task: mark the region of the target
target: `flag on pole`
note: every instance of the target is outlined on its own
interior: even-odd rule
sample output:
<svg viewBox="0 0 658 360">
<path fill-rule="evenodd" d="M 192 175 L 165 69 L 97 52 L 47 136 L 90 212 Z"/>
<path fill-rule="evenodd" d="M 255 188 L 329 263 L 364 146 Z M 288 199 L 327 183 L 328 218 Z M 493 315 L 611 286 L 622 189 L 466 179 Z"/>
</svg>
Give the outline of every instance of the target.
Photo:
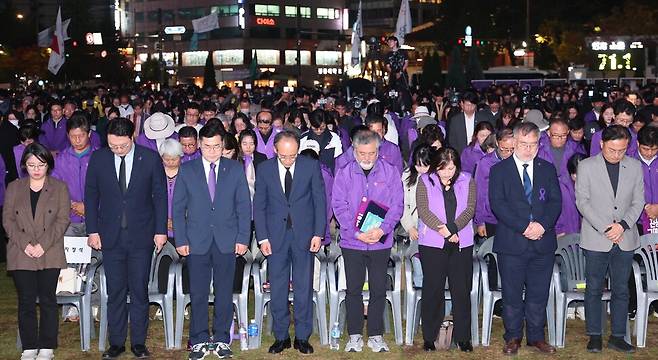
<svg viewBox="0 0 658 360">
<path fill-rule="evenodd" d="M 404 44 L 404 38 L 406 34 L 410 33 L 412 28 L 412 24 L 409 4 L 409 0 L 402 0 L 401 3 L 397 21 L 396 26 L 396 30 L 395 35 L 399 42 L 400 46 Z"/>
<path fill-rule="evenodd" d="M 51 50 L 48 66 L 49 71 L 56 75 L 59 71 L 65 61 L 64 32 L 61 19 L 61 6 L 58 10 L 57 18 L 56 19 L 55 30 L 53 34 L 52 41 L 50 46 Z"/>
<path fill-rule="evenodd" d="M 189 43 L 190 49 L 188 50 L 193 51 L 197 51 L 198 49 L 198 33 L 194 32 L 190 40 L 190 45 Z"/>
<path fill-rule="evenodd" d="M 217 13 L 212 13 L 209 15 L 196 19 L 192 20 L 193 27 L 195 33 L 204 33 L 219 28 L 218 18 Z"/>
<path fill-rule="evenodd" d="M 55 29 L 54 25 L 46 29 L 45 29 L 38 33 L 38 46 L 44 48 L 50 47 L 51 42 Z M 63 21 L 62 24 L 64 31 L 64 41 L 71 39 L 68 35 L 68 27 L 70 23 L 71 19 L 70 18 Z"/>
<path fill-rule="evenodd" d="M 351 55 L 351 65 L 354 66 L 358 65 L 360 63 L 360 59 L 361 37 L 363 36 L 362 17 L 362 12 L 361 1 L 359 1 L 359 6 L 356 20 L 353 26 L 352 31 L 352 35 L 351 42 L 352 46 Z"/>
</svg>

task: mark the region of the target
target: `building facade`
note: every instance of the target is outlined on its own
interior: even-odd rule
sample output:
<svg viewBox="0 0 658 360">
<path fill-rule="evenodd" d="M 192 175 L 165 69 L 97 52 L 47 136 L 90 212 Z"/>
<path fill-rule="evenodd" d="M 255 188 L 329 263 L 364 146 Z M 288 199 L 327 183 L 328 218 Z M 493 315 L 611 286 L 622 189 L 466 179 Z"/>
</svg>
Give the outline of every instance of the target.
<svg viewBox="0 0 658 360">
<path fill-rule="evenodd" d="M 283 1 L 261 0 L 202 0 L 191 2 L 184 2 L 173 0 L 121 0 L 115 10 L 116 26 L 134 49 L 134 62 L 137 70 L 149 57 L 159 58 L 161 52 L 173 82 L 202 84 L 206 58 L 211 52 L 218 82 L 228 84 L 241 83 L 248 79 L 255 54 L 259 78 L 258 83 L 266 85 L 281 84 L 285 86 L 312 85 L 318 81 L 329 83 L 335 82 L 342 75 L 344 62 L 350 59 L 343 53 L 349 40 L 349 12 L 343 0 L 301 0 Z M 194 36 L 192 21 L 211 14 L 218 15 L 219 28 L 212 31 Z"/>
</svg>

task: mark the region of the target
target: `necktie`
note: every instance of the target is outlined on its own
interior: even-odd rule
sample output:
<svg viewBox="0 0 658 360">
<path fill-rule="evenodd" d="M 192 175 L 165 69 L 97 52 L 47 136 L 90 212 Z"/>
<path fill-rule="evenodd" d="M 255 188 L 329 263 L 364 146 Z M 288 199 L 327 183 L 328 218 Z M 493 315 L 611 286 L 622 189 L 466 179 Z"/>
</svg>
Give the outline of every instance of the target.
<svg viewBox="0 0 658 360">
<path fill-rule="evenodd" d="M 532 204 L 532 185 L 530 177 L 527 170 L 529 164 L 523 164 L 523 182 L 524 192 L 527 199 L 528 203 Z"/>
<path fill-rule="evenodd" d="M 286 198 L 289 198 L 290 193 L 292 184 L 292 175 L 289 168 L 286 168 L 285 180 L 285 184 L 284 185 Z"/>
<path fill-rule="evenodd" d="M 211 202 L 214 202 L 214 200 L 216 184 L 217 179 L 216 178 L 216 171 L 215 173 L 216 164 L 214 163 L 210 163 L 210 168 L 208 178 L 208 188 L 211 200 Z"/>
<path fill-rule="evenodd" d="M 123 195 L 125 195 L 127 188 L 126 172 L 125 155 L 124 156 L 120 156 L 121 160 L 119 171 L 119 181 L 120 189 Z M 125 211 L 125 207 L 122 211 L 121 220 L 121 228 L 123 229 L 127 228 L 127 217 Z"/>
</svg>

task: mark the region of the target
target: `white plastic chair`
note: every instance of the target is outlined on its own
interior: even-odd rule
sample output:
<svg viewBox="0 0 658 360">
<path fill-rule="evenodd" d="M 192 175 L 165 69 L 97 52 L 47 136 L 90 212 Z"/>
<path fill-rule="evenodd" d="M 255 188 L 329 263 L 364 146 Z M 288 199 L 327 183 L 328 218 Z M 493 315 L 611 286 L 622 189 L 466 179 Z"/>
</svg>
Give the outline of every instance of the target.
<svg viewBox="0 0 658 360">
<path fill-rule="evenodd" d="M 185 315 L 184 317 L 185 308 L 189 305 L 191 301 L 189 293 L 185 293 L 183 287 L 183 275 L 185 258 L 181 258 L 179 265 L 176 269 L 176 285 L 175 289 L 176 293 L 175 297 L 176 301 L 175 335 L 174 348 L 179 350 L 182 346 L 182 341 L 184 329 L 184 325 Z M 253 262 L 253 257 L 250 249 L 242 256 L 245 262 L 242 274 L 241 292 L 233 294 L 232 302 L 239 322 L 235 324 L 236 328 L 243 324 L 246 328 L 248 324 L 248 304 L 249 284 L 251 269 Z M 214 290 L 212 277 L 211 273 L 211 278 L 209 298 L 209 303 L 214 304 Z"/>
<path fill-rule="evenodd" d="M 636 257 L 639 257 L 639 262 L 633 261 L 633 275 L 635 280 L 637 299 L 637 309 L 635 321 L 635 329 L 637 345 L 638 348 L 644 348 L 646 344 L 647 329 L 649 312 L 649 307 L 652 302 L 658 300 L 658 251 L 656 247 L 658 246 L 658 235 L 654 234 L 649 234 L 641 237 L 641 245 L 635 252 Z"/>
<path fill-rule="evenodd" d="M 161 308 L 163 315 L 163 321 L 165 336 L 165 347 L 172 350 L 174 346 L 174 329 L 173 302 L 175 283 L 175 275 L 179 257 L 173 245 L 168 241 L 160 252 L 153 252 L 149 276 L 148 293 L 150 303 L 155 303 Z M 101 303 L 100 308 L 99 352 L 105 350 L 108 333 L 107 304 L 108 298 L 106 280 L 104 267 L 101 267 L 100 272 Z M 159 268 L 161 261 L 164 257 L 168 257 L 172 260 L 168 272 L 167 289 L 165 294 L 160 293 L 158 285 L 158 280 Z M 130 302 L 130 296 L 127 296 L 127 302 Z"/>
<path fill-rule="evenodd" d="M 330 304 L 330 324 L 337 322 L 344 325 L 344 313 L 340 312 L 341 306 L 345 300 L 346 292 L 346 287 L 337 279 L 345 277 L 345 267 L 341 249 L 336 242 L 331 242 L 327 270 L 329 282 Z M 393 262 L 394 266 L 387 269 L 388 275 L 392 281 L 392 289 L 386 290 L 386 300 L 390 304 L 393 317 L 393 324 L 396 344 L 403 345 L 402 309 L 401 311 L 402 297 L 401 293 L 402 261 L 402 256 L 397 249 L 397 244 L 391 250 L 390 258 Z M 369 302 L 369 291 L 362 291 L 364 304 Z M 385 329 L 388 333 L 390 329 L 389 321 L 387 319 L 388 314 L 385 310 Z"/>
<path fill-rule="evenodd" d="M 411 262 L 412 258 L 418 253 L 418 245 L 417 241 L 412 241 L 406 251 L 405 258 L 405 292 L 406 324 L 405 345 L 412 345 L 420 320 L 421 313 L 419 308 L 419 304 L 422 299 L 422 289 L 416 287 L 413 281 L 413 268 Z M 472 286 L 470 294 L 471 308 L 471 341 L 473 346 L 479 346 L 479 329 L 478 322 L 480 290 L 480 265 L 475 256 L 476 255 L 474 251 Z M 449 289 L 448 281 L 446 278 L 445 297 L 445 314 L 448 315 L 451 311 L 451 295 Z"/>
<path fill-rule="evenodd" d="M 477 252 L 477 257 L 480 264 L 480 274 L 482 289 L 483 316 L 482 325 L 482 346 L 486 347 L 490 345 L 490 340 L 494 306 L 497 301 L 502 300 L 502 290 L 500 285 L 501 279 L 498 269 L 498 261 L 497 256 L 493 251 L 493 245 L 494 237 L 490 237 L 486 241 L 482 243 Z M 549 343 L 555 344 L 555 315 L 554 282 L 552 279 L 549 291 L 549 296 L 546 309 Z M 496 267 L 498 282 L 499 283 L 496 289 L 492 289 L 489 280 L 489 268 L 485 260 L 492 257 L 496 262 Z"/>
<path fill-rule="evenodd" d="M 577 284 L 586 284 L 585 270 L 586 268 L 586 259 L 582 250 L 579 245 L 580 239 L 580 234 L 570 234 L 563 237 L 558 240 L 558 247 L 556 251 L 556 262 L 554 266 L 552 283 L 553 281 L 556 312 L 555 317 L 556 330 L 555 343 L 550 343 L 560 348 L 565 346 L 567 308 L 572 301 L 584 301 L 585 293 L 583 290 L 577 291 Z M 602 334 L 604 332 L 607 315 L 607 308 L 604 304 L 602 307 Z M 610 290 L 604 290 L 602 296 L 602 301 L 606 302 L 610 301 L 611 295 Z M 630 325 L 627 320 L 627 330 L 626 339 L 630 344 Z"/>
<path fill-rule="evenodd" d="M 252 270 L 252 275 L 254 283 L 255 311 L 255 318 L 260 330 L 257 337 L 258 349 L 262 341 L 262 335 L 265 330 L 263 326 L 266 309 L 271 301 L 271 295 L 270 291 L 263 288 L 268 279 L 267 266 L 267 258 L 258 249 L 255 250 L 254 263 Z M 313 324 L 317 327 L 321 345 L 325 345 L 329 344 L 329 338 L 326 311 L 327 294 L 326 293 L 326 258 L 324 246 L 315 254 L 315 258 L 319 261 L 320 265 L 319 274 L 320 274 L 318 290 L 313 290 L 313 300 L 317 324 Z M 271 333 L 272 325 L 272 318 L 270 314 L 268 321 L 267 331 Z M 289 292 L 287 301 L 294 302 L 293 292 Z"/>
</svg>

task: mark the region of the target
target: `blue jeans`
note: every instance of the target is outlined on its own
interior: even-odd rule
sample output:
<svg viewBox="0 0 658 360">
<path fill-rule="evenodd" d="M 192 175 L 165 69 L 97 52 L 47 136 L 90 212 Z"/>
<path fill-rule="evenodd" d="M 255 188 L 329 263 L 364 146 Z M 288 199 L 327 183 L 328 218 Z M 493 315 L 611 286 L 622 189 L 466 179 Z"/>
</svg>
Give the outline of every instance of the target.
<svg viewBox="0 0 658 360">
<path fill-rule="evenodd" d="M 602 335 L 602 292 L 605 285 L 604 281 L 609 270 L 611 285 L 611 335 L 617 337 L 624 337 L 626 333 L 626 324 L 628 317 L 629 288 L 628 284 L 630 274 L 632 269 L 633 251 L 622 251 L 616 243 L 609 252 L 603 252 L 591 251 L 583 249 L 586 259 L 586 287 L 585 296 L 586 330 L 587 335 Z"/>
</svg>

